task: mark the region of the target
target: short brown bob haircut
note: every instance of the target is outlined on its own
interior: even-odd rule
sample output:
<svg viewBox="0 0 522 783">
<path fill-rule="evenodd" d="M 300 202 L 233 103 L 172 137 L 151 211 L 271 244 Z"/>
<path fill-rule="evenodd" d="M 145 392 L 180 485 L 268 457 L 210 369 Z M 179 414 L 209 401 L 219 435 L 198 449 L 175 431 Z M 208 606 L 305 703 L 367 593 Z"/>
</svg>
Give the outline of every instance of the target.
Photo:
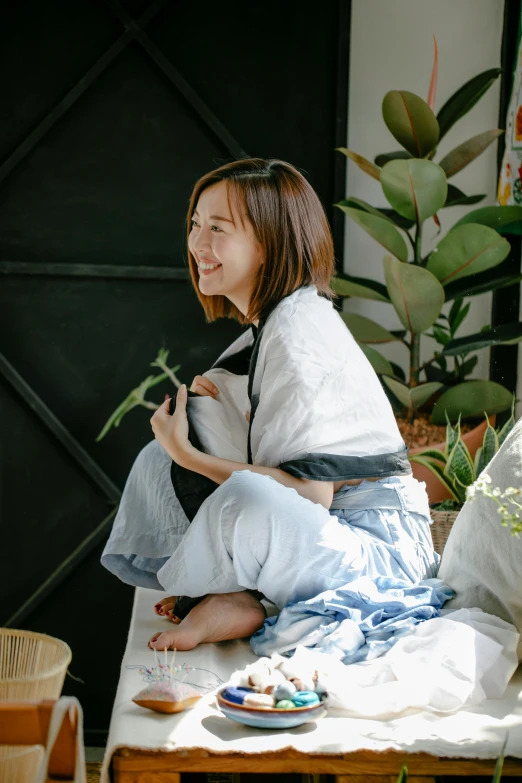
<svg viewBox="0 0 522 783">
<path fill-rule="evenodd" d="M 223 295 L 205 296 L 199 291 L 197 262 L 188 248 L 190 274 L 196 293 L 204 309 L 208 322 L 223 317 L 233 318 L 244 324 L 263 318 L 285 297 L 303 285 L 316 285 L 319 293 L 329 298 L 335 296 L 329 284 L 335 268 L 334 251 L 330 228 L 322 205 L 315 191 L 302 174 L 292 164 L 276 159 L 249 158 L 228 163 L 204 175 L 194 186 L 187 215 L 187 247 L 194 211 L 201 193 L 207 188 L 222 181 L 227 181 L 229 209 L 232 187 L 243 227 L 245 215 L 252 226 L 255 237 L 264 252 L 264 262 L 259 271 L 246 316 Z"/>
</svg>

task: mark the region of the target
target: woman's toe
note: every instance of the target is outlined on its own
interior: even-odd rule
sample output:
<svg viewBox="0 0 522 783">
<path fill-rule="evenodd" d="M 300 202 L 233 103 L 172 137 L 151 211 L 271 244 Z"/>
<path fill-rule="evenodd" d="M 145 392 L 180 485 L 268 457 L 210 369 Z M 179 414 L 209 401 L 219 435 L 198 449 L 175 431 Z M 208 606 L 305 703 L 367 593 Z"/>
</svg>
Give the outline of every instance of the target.
<svg viewBox="0 0 522 783">
<path fill-rule="evenodd" d="M 173 609 L 175 604 L 175 597 L 168 597 L 161 599 L 154 607 L 154 612 L 160 616 L 166 616 L 167 612 Z"/>
<path fill-rule="evenodd" d="M 158 633 L 156 634 L 154 634 L 148 642 L 147 646 L 151 648 L 151 644 L 157 640 L 157 638 L 162 634 Z"/>
</svg>

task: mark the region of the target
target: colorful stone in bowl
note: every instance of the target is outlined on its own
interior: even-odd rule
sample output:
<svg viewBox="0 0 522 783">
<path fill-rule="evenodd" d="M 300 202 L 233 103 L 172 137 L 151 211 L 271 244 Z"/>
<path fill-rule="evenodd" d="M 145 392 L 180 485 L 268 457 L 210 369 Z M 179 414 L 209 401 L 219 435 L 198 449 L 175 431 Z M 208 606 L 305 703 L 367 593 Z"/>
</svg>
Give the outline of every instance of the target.
<svg viewBox="0 0 522 783">
<path fill-rule="evenodd" d="M 254 707 L 231 702 L 222 696 L 224 689 L 217 693 L 217 703 L 219 708 L 225 716 L 240 723 L 258 728 L 281 729 L 288 729 L 323 718 L 327 711 L 327 699 L 325 693 L 320 702 L 309 706 L 297 707 L 287 710 L 283 709 L 262 707 Z"/>
</svg>

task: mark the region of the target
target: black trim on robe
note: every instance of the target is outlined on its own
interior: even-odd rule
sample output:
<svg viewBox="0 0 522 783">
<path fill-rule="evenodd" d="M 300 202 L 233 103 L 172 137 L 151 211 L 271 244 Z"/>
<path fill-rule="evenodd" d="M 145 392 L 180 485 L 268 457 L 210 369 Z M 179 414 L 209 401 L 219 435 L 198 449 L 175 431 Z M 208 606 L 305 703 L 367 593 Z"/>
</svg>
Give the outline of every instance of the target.
<svg viewBox="0 0 522 783">
<path fill-rule="evenodd" d="M 378 455 L 356 456 L 348 456 L 318 452 L 304 454 L 298 458 L 284 462 L 279 465 L 280 469 L 298 478 L 322 481 L 339 481 L 351 479 L 377 478 L 385 478 L 398 475 L 407 475 L 413 473 L 408 458 L 408 451 L 406 447 L 400 451 Z"/>
<path fill-rule="evenodd" d="M 207 477 L 189 469 L 181 467 L 173 459 L 171 467 L 171 480 L 176 495 L 187 517 L 191 522 L 204 501 L 215 491 L 219 485 Z M 221 368 L 237 375 L 248 375 L 252 364 L 253 345 L 249 345 L 239 351 L 221 360 L 215 362 L 211 369 Z M 177 617 L 184 619 L 187 615 L 205 596 L 195 597 L 177 596 L 174 612 Z M 202 452 L 203 448 L 191 420 L 190 409 L 190 398 L 200 396 L 188 389 L 187 410 L 187 417 L 189 425 L 188 439 L 192 446 Z M 175 410 L 176 400 L 172 397 L 169 408 L 169 414 L 173 414 Z M 254 337 L 258 336 L 256 327 L 253 325 Z"/>
<path fill-rule="evenodd" d="M 219 485 L 207 477 L 179 465 L 173 460 L 171 466 L 171 479 L 175 493 L 188 519 L 192 521 L 195 515 L 204 501 Z M 187 416 L 189 428 L 188 438 L 192 446 L 203 452 L 203 447 L 198 437 L 194 426 L 191 421 L 190 410 L 190 399 L 199 395 L 187 389 L 188 393 L 187 406 Z M 172 397 L 170 402 L 169 413 L 173 415 L 176 405 L 176 398 Z"/>
<path fill-rule="evenodd" d="M 226 357 L 220 361 L 217 360 L 212 366 L 211 369 L 223 369 L 235 375 L 248 375 L 249 371 L 253 345 L 249 345 L 235 353 Z"/>
</svg>

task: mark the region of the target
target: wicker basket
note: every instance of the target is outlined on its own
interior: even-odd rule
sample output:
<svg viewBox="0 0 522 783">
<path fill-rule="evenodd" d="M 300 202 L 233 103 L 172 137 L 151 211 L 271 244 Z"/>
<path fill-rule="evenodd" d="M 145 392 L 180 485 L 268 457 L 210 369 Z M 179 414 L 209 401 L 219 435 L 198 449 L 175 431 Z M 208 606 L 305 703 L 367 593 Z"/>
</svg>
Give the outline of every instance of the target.
<svg viewBox="0 0 522 783">
<path fill-rule="evenodd" d="M 28 631 L 0 628 L 0 701 L 39 701 L 43 699 L 58 699 L 61 693 L 66 672 L 72 656 L 69 646 L 64 642 L 53 637 Z M 34 779 L 43 755 L 42 746 L 20 747 L 0 746 L 0 783 L 26 783 Z"/>
<path fill-rule="evenodd" d="M 442 554 L 450 532 L 453 525 L 459 513 L 458 511 L 437 511 L 431 510 L 431 517 L 433 521 L 431 527 L 431 534 L 435 551 L 440 555 Z"/>
</svg>

